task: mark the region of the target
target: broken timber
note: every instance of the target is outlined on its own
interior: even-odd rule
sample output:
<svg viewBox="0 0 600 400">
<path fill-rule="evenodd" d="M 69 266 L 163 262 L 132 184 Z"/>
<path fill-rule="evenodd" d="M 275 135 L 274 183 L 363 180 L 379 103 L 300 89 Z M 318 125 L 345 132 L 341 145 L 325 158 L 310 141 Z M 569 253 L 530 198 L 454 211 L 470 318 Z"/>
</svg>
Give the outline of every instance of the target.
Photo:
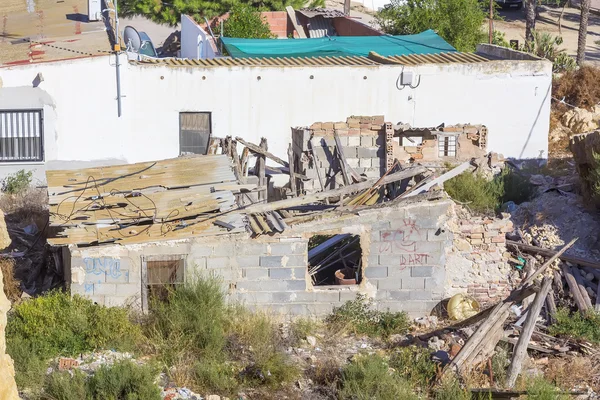
<svg viewBox="0 0 600 400">
<path fill-rule="evenodd" d="M 515 246 L 521 250 L 530 253 L 534 254 L 538 254 L 545 257 L 550 257 L 554 255 L 557 251 L 542 248 L 517 242 L 508 240 L 507 239 L 506 244 Z M 596 262 L 591 260 L 561 254 L 559 258 L 564 261 L 590 268 L 600 269 L 600 262 Z"/>
<path fill-rule="evenodd" d="M 234 138 L 240 143 L 247 147 L 253 153 L 262 155 L 280 164 L 289 169 L 289 163 L 269 152 L 264 148 L 262 146 L 262 139 L 261 141 L 261 145 L 260 147 L 254 144 L 247 142 L 239 137 Z"/>
</svg>

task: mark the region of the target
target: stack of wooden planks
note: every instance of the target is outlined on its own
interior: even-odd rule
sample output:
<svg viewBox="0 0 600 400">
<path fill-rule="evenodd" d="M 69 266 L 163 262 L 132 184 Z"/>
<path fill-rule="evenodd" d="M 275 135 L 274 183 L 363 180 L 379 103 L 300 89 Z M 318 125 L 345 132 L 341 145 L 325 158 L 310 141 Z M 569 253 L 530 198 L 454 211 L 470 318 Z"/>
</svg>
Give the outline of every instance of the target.
<svg viewBox="0 0 600 400">
<path fill-rule="evenodd" d="M 122 244 L 174 239 L 195 236 L 245 231 L 245 225 L 240 214 L 220 215 L 237 207 L 234 194 L 253 188 L 237 183 L 229 157 L 222 155 L 186 157 L 134 164 L 72 170 L 47 171 L 47 176 L 50 212 L 50 223 L 58 233 L 47 240 L 51 245 L 114 243 Z M 215 215 L 234 228 L 228 230 L 213 224 Z"/>
</svg>

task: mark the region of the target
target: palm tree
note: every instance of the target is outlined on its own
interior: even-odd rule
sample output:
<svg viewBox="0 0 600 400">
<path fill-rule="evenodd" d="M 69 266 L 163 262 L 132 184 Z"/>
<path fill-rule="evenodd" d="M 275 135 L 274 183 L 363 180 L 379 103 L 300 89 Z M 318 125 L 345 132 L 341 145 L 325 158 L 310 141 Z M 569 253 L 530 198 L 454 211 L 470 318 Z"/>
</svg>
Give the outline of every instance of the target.
<svg viewBox="0 0 600 400">
<path fill-rule="evenodd" d="M 536 14 L 537 0 L 526 0 L 525 3 L 526 25 L 526 36 L 525 38 L 527 43 L 530 43 L 534 41 L 534 35 L 536 19 Z"/>
<path fill-rule="evenodd" d="M 581 0 L 581 15 L 580 22 L 578 39 L 577 58 L 577 65 L 582 66 L 585 60 L 586 39 L 590 9 L 590 0 Z"/>
</svg>

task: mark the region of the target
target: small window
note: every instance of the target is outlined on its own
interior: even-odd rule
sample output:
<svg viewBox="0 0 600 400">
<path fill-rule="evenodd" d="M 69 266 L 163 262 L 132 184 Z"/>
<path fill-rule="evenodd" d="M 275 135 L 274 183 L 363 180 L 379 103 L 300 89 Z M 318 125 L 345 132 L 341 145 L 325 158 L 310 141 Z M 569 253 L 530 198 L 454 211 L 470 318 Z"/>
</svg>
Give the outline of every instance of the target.
<svg viewBox="0 0 600 400">
<path fill-rule="evenodd" d="M 31 161 L 43 161 L 43 119 L 41 110 L 5 110 L 0 112 L 0 162 Z"/>
<path fill-rule="evenodd" d="M 444 136 L 438 135 L 438 148 L 440 157 L 456 157 L 456 136 Z"/>
<path fill-rule="evenodd" d="M 360 283 L 362 275 L 362 251 L 360 247 L 360 239 L 359 235 L 343 234 L 338 235 L 314 235 L 309 239 L 308 264 L 309 275 L 311 276 L 313 285 L 317 286 L 328 285 L 355 285 Z"/>
<path fill-rule="evenodd" d="M 180 155 L 199 154 L 206 155 L 208 150 L 211 134 L 211 112 L 180 112 Z"/>
<path fill-rule="evenodd" d="M 145 303 L 154 298 L 161 300 L 165 300 L 170 290 L 176 290 L 177 287 L 185 283 L 185 259 L 181 256 L 177 255 L 175 256 L 158 256 L 148 257 L 145 261 L 144 276 L 143 280 L 144 296 Z"/>
</svg>

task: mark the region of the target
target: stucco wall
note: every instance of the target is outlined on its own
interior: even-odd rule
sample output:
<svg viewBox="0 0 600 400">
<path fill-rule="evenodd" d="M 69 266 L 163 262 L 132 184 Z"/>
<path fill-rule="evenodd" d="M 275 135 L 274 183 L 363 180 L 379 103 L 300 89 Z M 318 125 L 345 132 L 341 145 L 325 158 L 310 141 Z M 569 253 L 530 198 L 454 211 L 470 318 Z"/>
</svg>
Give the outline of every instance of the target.
<svg viewBox="0 0 600 400">
<path fill-rule="evenodd" d="M 179 155 L 179 111 L 212 111 L 212 129 L 215 136 L 242 136 L 249 141 L 258 143 L 261 136 L 267 137 L 270 151 L 286 159 L 291 127 L 309 125 L 316 121 L 343 121 L 349 115 L 385 115 L 387 121 L 408 123 L 416 127 L 436 126 L 440 124 L 481 123 L 489 128 L 488 148 L 509 157 L 525 158 L 547 156 L 551 82 L 551 64 L 544 61 L 499 61 L 475 64 L 447 64 L 408 66 L 383 65 L 359 67 L 179 67 L 127 64 L 123 56 L 122 78 L 123 114 L 119 119 L 117 113 L 114 55 L 0 69 L 3 87 L 0 91 L 0 100 L 12 102 L 7 88 L 29 86 L 39 71 L 45 79 L 39 86 L 49 97 L 55 117 L 54 126 L 45 128 L 46 160 L 98 160 L 115 159 L 136 162 L 174 157 Z M 415 73 L 416 88 L 396 86 L 402 70 Z M 6 173 L 8 166 L 1 164 L 0 176 Z M 38 102 L 36 95 L 31 95 L 30 102 Z"/>
<path fill-rule="evenodd" d="M 449 199 L 362 211 L 359 216 L 347 215 L 290 227 L 282 234 L 251 239 L 244 235 L 219 237 L 139 245 L 71 248 L 71 292 L 88 296 L 98 303 L 108 305 L 139 304 L 142 292 L 142 260 L 146 256 L 184 255 L 186 260 L 186 279 L 192 279 L 199 274 L 213 273 L 220 276 L 231 300 L 239 301 L 252 308 L 264 308 L 280 314 L 323 315 L 360 293 L 373 297 L 381 309 L 402 310 L 415 315 L 426 315 L 443 297 L 446 278 L 445 267 L 445 253 L 452 243 L 452 234 L 446 228 L 453 204 Z M 308 239 L 315 234 L 335 234 L 348 233 L 359 235 L 362 252 L 363 278 L 360 285 L 346 286 L 313 286 L 307 272 Z"/>
<path fill-rule="evenodd" d="M 193 19 L 186 15 L 181 15 L 181 58 L 192 59 L 204 58 L 211 59 L 215 57 L 215 53 L 213 47 L 212 39 Z"/>
</svg>

